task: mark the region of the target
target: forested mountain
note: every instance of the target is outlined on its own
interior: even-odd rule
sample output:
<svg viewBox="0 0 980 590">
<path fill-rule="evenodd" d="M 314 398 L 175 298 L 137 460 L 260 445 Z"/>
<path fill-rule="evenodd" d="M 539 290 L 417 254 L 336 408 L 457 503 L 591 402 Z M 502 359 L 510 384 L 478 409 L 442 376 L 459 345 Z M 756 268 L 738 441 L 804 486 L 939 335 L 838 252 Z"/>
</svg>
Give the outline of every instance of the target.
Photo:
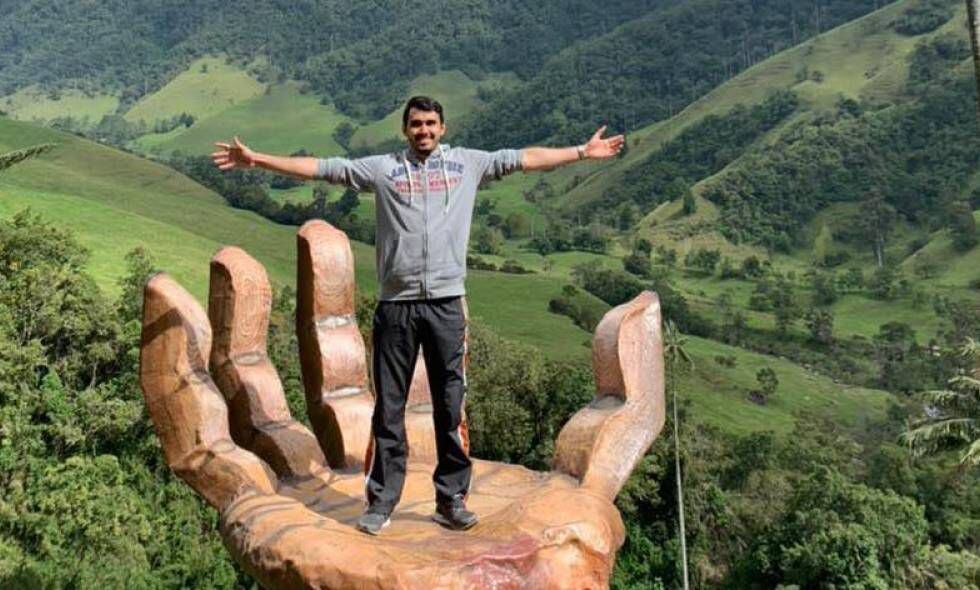
<svg viewBox="0 0 980 590">
<path fill-rule="evenodd" d="M 573 45 L 551 58 L 527 84 L 490 96 L 487 108 L 473 114 L 466 122 L 465 140 L 478 146 L 520 145 L 549 140 L 561 143 L 579 142 L 600 124 L 607 123 L 621 131 L 634 130 L 651 122 L 666 119 L 725 80 L 756 63 L 807 38 L 862 15 L 886 3 L 879 0 L 696 0 L 672 4 L 663 3 L 642 17 L 629 22 L 604 35 Z"/>
<path fill-rule="evenodd" d="M 808 245 L 806 232 L 799 232 L 818 213 L 833 203 L 862 201 L 877 193 L 907 221 L 924 228 L 941 227 L 949 203 L 963 199 L 976 168 L 977 137 L 970 124 L 973 87 L 964 61 L 969 59 L 968 39 L 954 15 L 955 2 L 937 0 L 897 5 L 788 52 L 717 88 L 713 95 L 661 126 L 651 126 L 637 134 L 637 152 L 603 169 L 596 181 L 570 187 L 566 204 L 578 219 L 599 219 L 611 226 L 621 225 L 621 213 L 629 208 L 644 216 L 663 203 L 676 200 L 692 187 L 723 209 L 717 228 L 731 242 L 760 244 L 781 250 Z"/>
<path fill-rule="evenodd" d="M 156 89 L 197 56 L 220 52 L 249 61 L 260 59 L 266 79 L 286 77 L 307 81 L 316 92 L 351 116 L 378 118 L 398 104 L 409 80 L 421 74 L 456 68 L 476 77 L 488 72 L 515 72 L 528 83 L 490 97 L 489 109 L 472 118 L 465 138 L 474 146 L 517 145 L 548 140 L 577 139 L 602 120 L 626 130 L 667 117 L 723 80 L 786 47 L 875 9 L 883 0 L 762 0 L 658 0 L 594 2 L 580 0 L 540 3 L 443 0 L 427 3 L 423 9 L 402 0 L 362 3 L 329 1 L 228 3 L 209 0 L 172 3 L 113 1 L 93 4 L 79 0 L 0 2 L 0 96 L 32 83 L 53 90 L 60 88 L 110 89 L 123 98 L 123 106 Z"/>
<path fill-rule="evenodd" d="M 944 54 L 946 63 L 957 63 L 968 56 L 968 47 L 959 39 L 936 41 L 944 48 L 937 50 L 934 44 L 920 46 L 913 59 L 911 91 L 920 93 L 917 101 L 863 114 L 858 104 L 842 103 L 838 114 L 818 124 L 799 124 L 785 134 L 778 142 L 750 155 L 736 170 L 711 184 L 704 195 L 722 207 L 722 232 L 733 241 L 753 241 L 783 250 L 806 245 L 800 238 L 800 230 L 821 210 L 835 202 L 861 203 L 865 211 L 849 225 L 837 224 L 839 236 L 849 234 L 858 241 L 866 238 L 876 219 L 886 215 L 898 216 L 915 225 L 937 228 L 956 222 L 950 218 L 951 207 L 960 200 L 972 201 L 968 211 L 980 206 L 980 195 L 964 194 L 980 160 L 980 135 L 976 134 L 973 100 L 976 82 L 971 76 L 955 75 L 939 60 L 923 60 L 921 54 Z"/>
<path fill-rule="evenodd" d="M 116 0 L 94 3 L 78 0 L 33 0 L 0 2 L 0 96 L 33 82 L 52 89 L 80 86 L 101 91 L 112 89 L 129 101 L 154 90 L 197 56 L 219 52 L 250 61 L 260 57 L 268 63 L 268 77 L 281 75 L 308 81 L 314 89 L 349 114 L 379 118 L 397 103 L 408 81 L 420 74 L 455 68 L 477 75 L 490 71 L 513 71 L 528 77 L 545 65 L 545 58 L 573 43 L 599 35 L 662 4 L 677 4 L 677 0 L 613 0 L 601 3 L 579 0 L 548 2 L 438 0 L 420 5 L 402 0 L 363 3 L 333 0 L 286 2 L 268 0 L 233 4 L 216 0 L 165 2 Z"/>
</svg>

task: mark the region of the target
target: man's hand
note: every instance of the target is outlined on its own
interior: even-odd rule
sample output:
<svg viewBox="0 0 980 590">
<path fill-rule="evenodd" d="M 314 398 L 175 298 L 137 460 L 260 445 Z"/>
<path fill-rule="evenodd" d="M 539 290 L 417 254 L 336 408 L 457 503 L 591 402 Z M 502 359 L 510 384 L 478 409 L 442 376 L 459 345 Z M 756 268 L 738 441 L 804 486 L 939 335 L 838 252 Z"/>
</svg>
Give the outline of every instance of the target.
<svg viewBox="0 0 980 590">
<path fill-rule="evenodd" d="M 215 165 L 221 170 L 228 170 L 236 168 L 250 168 L 256 165 L 255 153 L 244 144 L 235 136 L 232 144 L 220 142 L 215 142 L 215 146 L 222 148 L 210 155 Z"/>
<path fill-rule="evenodd" d="M 246 168 L 259 167 L 272 172 L 308 180 L 315 179 L 318 168 L 318 159 L 314 157 L 289 157 L 275 156 L 254 151 L 249 148 L 235 136 L 232 143 L 214 142 L 219 149 L 210 155 L 216 167 L 223 171 L 239 168 Z"/>
<path fill-rule="evenodd" d="M 604 139 L 601 137 L 607 128 L 605 125 L 600 127 L 584 146 L 585 154 L 587 158 L 594 159 L 605 159 L 619 154 L 625 143 L 624 135 L 619 135 Z"/>
<path fill-rule="evenodd" d="M 625 144 L 625 137 L 621 135 L 603 139 L 602 135 L 607 126 L 601 126 L 586 144 L 574 147 L 558 148 L 528 147 L 523 150 L 522 169 L 526 172 L 541 170 L 548 170 L 583 159 L 605 159 L 619 154 Z"/>
</svg>

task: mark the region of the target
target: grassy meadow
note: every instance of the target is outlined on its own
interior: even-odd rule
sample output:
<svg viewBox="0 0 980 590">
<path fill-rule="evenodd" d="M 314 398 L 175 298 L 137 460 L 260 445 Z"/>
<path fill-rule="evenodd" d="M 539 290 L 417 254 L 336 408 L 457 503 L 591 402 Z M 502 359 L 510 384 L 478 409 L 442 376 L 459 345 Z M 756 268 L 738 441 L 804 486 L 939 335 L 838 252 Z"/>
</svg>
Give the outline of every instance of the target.
<svg viewBox="0 0 980 590">
<path fill-rule="evenodd" d="M 78 90 L 69 90 L 51 94 L 32 86 L 21 89 L 7 97 L 0 97 L 0 110 L 15 118 L 26 121 L 45 121 L 60 117 L 71 117 L 78 120 L 87 120 L 94 123 L 106 115 L 114 113 L 118 107 L 119 101 L 117 97 L 106 94 L 89 95 Z"/>
</svg>

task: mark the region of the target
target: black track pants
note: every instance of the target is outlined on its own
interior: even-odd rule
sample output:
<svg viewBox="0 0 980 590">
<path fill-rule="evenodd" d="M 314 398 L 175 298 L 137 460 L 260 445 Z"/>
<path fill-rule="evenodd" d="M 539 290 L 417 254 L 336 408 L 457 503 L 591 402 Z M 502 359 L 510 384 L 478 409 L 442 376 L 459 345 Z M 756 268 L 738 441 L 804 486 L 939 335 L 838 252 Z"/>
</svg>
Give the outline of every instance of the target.
<svg viewBox="0 0 980 590">
<path fill-rule="evenodd" d="M 382 301 L 377 305 L 373 325 L 373 370 L 376 401 L 372 421 L 374 451 L 367 479 L 367 499 L 372 508 L 391 511 L 399 501 L 405 478 L 408 449 L 405 426 L 406 401 L 421 343 L 431 391 L 438 463 L 433 476 L 437 502 L 444 502 L 468 492 L 471 474 L 471 462 L 463 448 L 459 431 L 465 388 L 464 365 L 466 324 L 461 296 L 443 299 L 412 301 Z"/>
</svg>

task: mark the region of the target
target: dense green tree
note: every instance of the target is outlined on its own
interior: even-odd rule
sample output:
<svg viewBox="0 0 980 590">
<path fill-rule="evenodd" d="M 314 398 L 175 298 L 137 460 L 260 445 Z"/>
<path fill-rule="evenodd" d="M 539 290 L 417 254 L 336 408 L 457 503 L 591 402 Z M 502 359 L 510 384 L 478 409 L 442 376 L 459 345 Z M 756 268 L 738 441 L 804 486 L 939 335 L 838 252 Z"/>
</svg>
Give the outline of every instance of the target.
<svg viewBox="0 0 980 590">
<path fill-rule="evenodd" d="M 795 321 L 801 317 L 801 310 L 793 286 L 787 278 L 780 275 L 774 283 L 769 295 L 774 316 L 777 332 L 784 336 Z"/>
<path fill-rule="evenodd" d="M 640 215 L 639 209 L 633 202 L 625 201 L 616 209 L 616 228 L 623 231 L 631 229 L 638 219 Z"/>
<path fill-rule="evenodd" d="M 473 233 L 473 248 L 477 253 L 492 255 L 496 255 L 501 253 L 505 243 L 505 239 L 501 231 L 496 228 L 482 226 L 476 229 Z"/>
<path fill-rule="evenodd" d="M 83 270 L 88 255 L 69 234 L 24 211 L 0 222 L 0 408 L 0 564 L 0 587 L 180 587 L 231 588 L 239 577 L 217 536 L 217 518 L 164 464 L 137 385 L 139 329 L 138 308 L 128 298 L 136 296 L 152 266 L 145 253 L 135 252 L 128 257 L 129 271 L 120 283 L 122 294 L 117 302 L 108 301 Z"/>
<path fill-rule="evenodd" d="M 688 191 L 683 195 L 682 208 L 682 212 L 685 216 L 689 216 L 694 214 L 697 210 L 697 202 L 692 192 Z"/>
<path fill-rule="evenodd" d="M 649 257 L 652 253 L 653 249 L 652 243 L 648 239 L 644 238 L 638 238 L 634 243 L 633 247 L 633 251 L 642 253 Z"/>
<path fill-rule="evenodd" d="M 355 133 L 357 128 L 348 121 L 343 121 L 335 128 L 332 136 L 336 143 L 345 149 L 349 149 L 350 145 L 350 141 Z"/>
<path fill-rule="evenodd" d="M 864 285 L 864 275 L 862 270 L 857 267 L 849 267 L 841 278 L 841 282 L 847 290 L 856 290 L 862 288 Z"/>
<path fill-rule="evenodd" d="M 879 370 L 878 385 L 885 389 L 900 392 L 909 392 L 922 389 L 931 383 L 931 372 L 926 369 L 927 357 L 917 342 L 914 330 L 903 322 L 887 322 L 881 326 L 873 339 L 875 359 Z"/>
<path fill-rule="evenodd" d="M 828 310 L 814 309 L 809 309 L 803 318 L 807 326 L 812 341 L 822 345 L 828 345 L 834 342 L 833 331 L 834 317 L 832 312 Z"/>
<path fill-rule="evenodd" d="M 899 295 L 900 269 L 891 265 L 886 265 L 876 269 L 871 278 L 868 285 L 869 290 L 872 296 L 878 299 L 887 300 L 895 299 Z"/>
<path fill-rule="evenodd" d="M 749 394 L 751 399 L 756 402 L 762 404 L 766 404 L 776 391 L 779 383 L 778 378 L 774 370 L 769 367 L 764 367 L 756 373 L 756 378 L 758 385 L 758 389 L 753 389 Z"/>
<path fill-rule="evenodd" d="M 685 258 L 685 266 L 708 275 L 713 274 L 721 257 L 721 253 L 718 249 L 699 248 L 689 251 Z"/>
<path fill-rule="evenodd" d="M 657 246 L 656 253 L 657 251 L 657 259 L 658 263 L 666 267 L 671 268 L 676 264 L 677 258 L 677 253 L 676 249 L 668 248 L 662 244 Z"/>
<path fill-rule="evenodd" d="M 572 285 L 565 285 L 560 295 L 551 299 L 549 303 L 549 311 L 570 317 L 578 326 L 591 333 L 601 320 L 608 307 Z"/>
<path fill-rule="evenodd" d="M 608 229 L 598 224 L 593 223 L 588 228 L 580 228 L 573 230 L 572 241 L 573 249 L 601 254 L 604 254 L 609 246 L 610 238 Z"/>
<path fill-rule="evenodd" d="M 895 30 L 904 35 L 913 36 L 920 35 L 935 30 L 950 19 L 953 13 L 949 4 L 940 0 L 924 0 L 911 5 L 892 24 Z"/>
<path fill-rule="evenodd" d="M 531 221 L 526 213 L 520 212 L 514 212 L 507 215 L 504 222 L 503 231 L 508 239 L 516 239 L 529 237 L 531 232 Z"/>
<path fill-rule="evenodd" d="M 831 305 L 838 299 L 839 295 L 837 291 L 837 281 L 834 275 L 818 271 L 811 271 L 808 276 L 810 281 L 810 285 L 813 291 L 813 301 L 814 305 L 823 306 Z"/>
<path fill-rule="evenodd" d="M 650 275 L 651 269 L 651 263 L 649 255 L 638 251 L 634 251 L 623 258 L 623 268 L 628 272 L 641 277 L 646 277 Z"/>
<path fill-rule="evenodd" d="M 573 268 L 572 275 L 582 288 L 611 305 L 617 305 L 629 301 L 643 290 L 643 284 L 640 280 L 626 272 L 605 268 L 597 260 L 590 263 L 580 264 Z"/>
<path fill-rule="evenodd" d="M 765 265 L 756 255 L 750 255 L 742 260 L 740 267 L 740 276 L 745 279 L 759 278 L 763 276 L 765 272 Z"/>
<path fill-rule="evenodd" d="M 504 340 L 475 323 L 470 330 L 470 354 L 479 359 L 468 371 L 467 411 L 470 422 L 472 452 L 477 456 L 489 459 L 520 463 L 537 468 L 546 468 L 559 430 L 569 418 L 592 398 L 594 390 L 590 370 L 579 365 L 547 363 L 539 352 L 526 346 Z"/>
<path fill-rule="evenodd" d="M 970 250 L 980 242 L 980 238 L 978 238 L 977 226 L 973 212 L 968 203 L 962 201 L 958 201 L 951 204 L 949 208 L 950 227 L 954 248 L 960 251 Z"/>
<path fill-rule="evenodd" d="M 756 556 L 749 568 L 758 578 L 803 587 L 844 587 L 882 590 L 904 585 L 907 564 L 913 563 L 917 552 L 925 540 L 926 524 L 922 509 L 909 499 L 849 482 L 845 477 L 831 471 L 825 471 L 803 481 L 790 499 L 784 517 L 759 538 L 754 551 Z"/>
<path fill-rule="evenodd" d="M 743 311 L 739 309 L 734 305 L 730 296 L 726 292 L 716 299 L 716 307 L 721 318 L 720 335 L 721 339 L 728 344 L 735 345 L 741 344 L 746 334 L 748 328 L 747 319 Z"/>
</svg>

